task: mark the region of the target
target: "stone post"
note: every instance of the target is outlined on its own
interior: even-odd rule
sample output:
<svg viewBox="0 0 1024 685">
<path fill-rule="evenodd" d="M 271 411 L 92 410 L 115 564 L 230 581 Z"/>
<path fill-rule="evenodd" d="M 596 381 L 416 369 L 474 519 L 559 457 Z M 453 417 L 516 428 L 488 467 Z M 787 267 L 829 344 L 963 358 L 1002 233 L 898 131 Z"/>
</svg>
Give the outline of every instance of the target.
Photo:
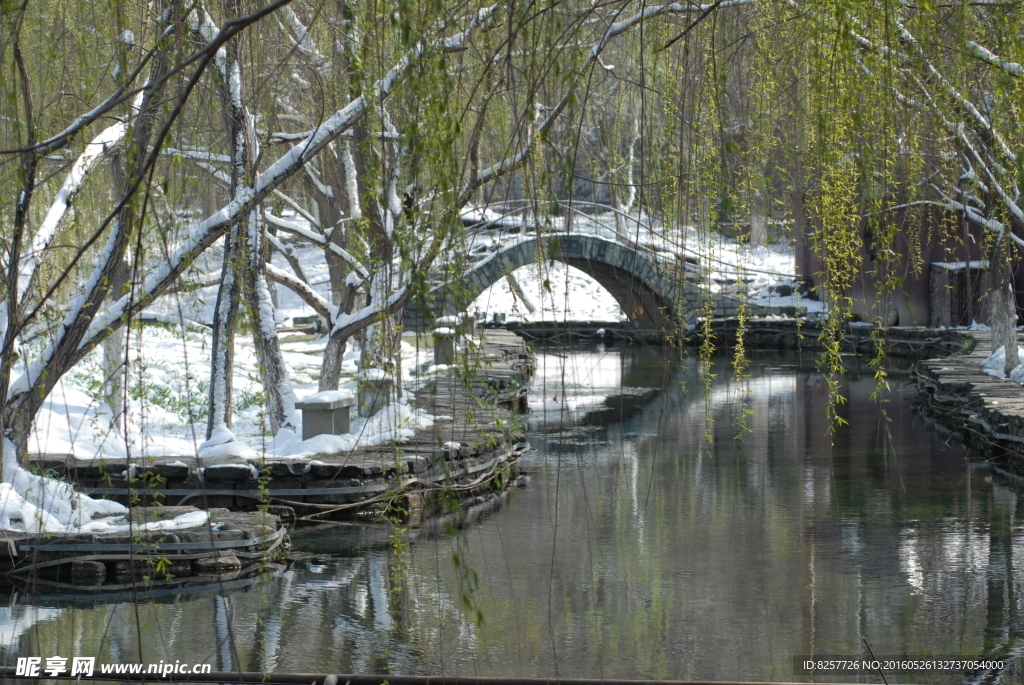
<svg viewBox="0 0 1024 685">
<path fill-rule="evenodd" d="M 370 368 L 359 373 L 358 380 L 358 394 L 359 416 L 365 418 L 373 417 L 381 408 L 389 405 L 394 384 L 393 380 L 384 370 Z"/>
<path fill-rule="evenodd" d="M 475 315 L 469 312 L 465 312 L 460 315 L 461 323 L 461 332 L 463 336 L 475 337 L 476 319 Z"/>
<path fill-rule="evenodd" d="M 437 328 L 433 331 L 434 343 L 434 363 L 437 365 L 449 365 L 454 363 L 455 359 L 455 345 L 456 331 L 452 328 L 443 327 Z"/>
<path fill-rule="evenodd" d="M 321 434 L 338 435 L 350 433 L 350 407 L 356 403 L 356 398 L 348 396 L 337 390 L 317 393 L 295 403 L 296 408 L 303 412 L 303 428 L 302 435 L 304 441 Z"/>
</svg>

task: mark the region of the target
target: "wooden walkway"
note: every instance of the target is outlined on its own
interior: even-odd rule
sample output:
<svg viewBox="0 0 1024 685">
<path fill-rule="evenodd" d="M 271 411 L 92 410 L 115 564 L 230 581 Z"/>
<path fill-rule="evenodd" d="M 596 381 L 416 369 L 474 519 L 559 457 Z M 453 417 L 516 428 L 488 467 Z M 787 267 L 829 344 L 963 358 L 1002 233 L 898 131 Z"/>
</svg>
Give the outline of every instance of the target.
<svg viewBox="0 0 1024 685">
<path fill-rule="evenodd" d="M 56 474 L 90 495 L 154 505 L 251 510 L 268 503 L 288 522 L 294 517 L 335 518 L 350 516 L 367 507 L 386 504 L 415 491 L 430 491 L 451 485 L 470 498 L 489 488 L 504 486 L 519 473 L 513 466 L 525 448 L 517 434 L 515 414 L 525 408 L 525 393 L 534 369 L 533 353 L 516 335 L 505 331 L 487 330 L 479 347 L 459 356 L 454 366 L 423 382 L 415 395 L 415 404 L 436 417 L 434 425 L 401 442 L 357 448 L 347 452 L 306 457 L 216 458 L 199 460 L 193 455 L 173 455 L 135 459 L 130 467 L 125 459 L 80 460 L 66 455 L 36 455 L 32 460 L 40 470 Z M 414 496 L 405 503 L 412 520 L 431 513 L 431 499 Z"/>
</svg>

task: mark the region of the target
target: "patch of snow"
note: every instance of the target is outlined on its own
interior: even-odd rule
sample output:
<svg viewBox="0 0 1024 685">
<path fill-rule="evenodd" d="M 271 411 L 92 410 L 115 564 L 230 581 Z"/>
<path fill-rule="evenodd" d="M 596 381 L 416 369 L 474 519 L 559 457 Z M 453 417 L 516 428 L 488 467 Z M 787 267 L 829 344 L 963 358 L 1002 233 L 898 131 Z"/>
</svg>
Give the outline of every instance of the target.
<svg viewBox="0 0 1024 685">
<path fill-rule="evenodd" d="M 1007 378 L 1004 371 L 1006 364 L 1006 356 L 1004 346 L 1000 346 L 981 364 L 983 372 L 998 378 Z M 1018 354 L 1019 358 L 1024 359 L 1024 347 L 1018 346 Z M 1013 374 L 1017 373 L 1021 366 L 1011 370 L 1011 379 Z M 1020 371 L 1020 374 L 1024 374 L 1024 371 Z"/>
<path fill-rule="evenodd" d="M 249 446 L 245 442 L 235 441 L 200 449 L 197 456 L 201 459 L 210 459 L 224 457 L 236 457 L 244 459 L 255 458 L 259 455 Z"/>
<path fill-rule="evenodd" d="M 206 449 L 236 441 L 237 439 L 233 432 L 229 429 L 225 423 L 220 423 L 215 426 L 211 432 L 210 438 L 198 446 L 200 451 Z"/>
<path fill-rule="evenodd" d="M 321 402 L 325 403 L 355 398 L 355 394 L 346 390 L 329 390 L 319 392 L 303 397 L 301 401 L 310 403 Z"/>
<path fill-rule="evenodd" d="M 361 371 L 357 376 L 358 380 L 369 381 L 375 381 L 390 380 L 391 378 L 389 374 L 382 369 L 376 368 L 369 368 Z"/>
<path fill-rule="evenodd" d="M 512 273 L 526 296 L 535 307 L 535 311 L 531 313 L 505 278 L 501 279 L 479 295 L 470 306 L 470 310 L 477 309 L 486 313 L 496 312 L 505 313 L 524 321 L 588 320 L 618 322 L 627 318 L 612 295 L 593 278 L 574 267 L 570 267 L 559 262 L 522 267 Z"/>
</svg>

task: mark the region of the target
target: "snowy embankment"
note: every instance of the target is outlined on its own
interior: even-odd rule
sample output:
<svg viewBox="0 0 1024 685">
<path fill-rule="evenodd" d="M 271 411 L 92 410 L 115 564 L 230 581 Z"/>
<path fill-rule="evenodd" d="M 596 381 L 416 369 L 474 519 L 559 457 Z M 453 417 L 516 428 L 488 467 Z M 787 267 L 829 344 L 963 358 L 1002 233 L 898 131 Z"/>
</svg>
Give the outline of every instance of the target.
<svg viewBox="0 0 1024 685">
<path fill-rule="evenodd" d="M 145 327 L 129 345 L 129 368 L 143 370 L 129 378 L 126 431 L 123 425 L 112 429 L 109 414 L 99 398 L 100 350 L 84 361 L 82 370 L 61 380 L 40 411 L 29 444 L 30 453 L 70 455 L 79 459 L 159 456 L 208 459 L 230 457 L 249 460 L 276 456 L 289 457 L 342 451 L 411 437 L 415 431 L 432 426 L 432 417 L 407 402 L 421 381 L 422 375 L 431 370 L 432 349 L 418 348 L 406 340 L 402 344 L 404 378 L 402 398 L 371 418 L 352 417 L 350 434 L 301 441 L 295 431 L 283 430 L 276 436 L 269 436 L 260 391 L 257 361 L 251 340 L 239 335 L 235 343 L 233 427 L 217 427 L 209 440 L 205 440 L 210 346 L 208 333 L 174 327 Z M 316 393 L 321 360 L 326 339 L 282 343 L 296 396 L 300 399 Z M 355 397 L 358 349 L 347 350 L 339 394 Z"/>
<path fill-rule="evenodd" d="M 19 466 L 15 458 L 16 450 L 9 440 L 3 439 L 4 480 L 0 485 L 0 530 L 38 534 L 74 533 L 118 533 L 191 528 L 205 524 L 208 520 L 208 513 L 204 511 L 191 512 L 172 519 L 132 525 L 127 520 L 128 508 L 110 500 L 95 499 L 76 492 L 71 485 L 56 479 L 34 474 Z"/>
</svg>

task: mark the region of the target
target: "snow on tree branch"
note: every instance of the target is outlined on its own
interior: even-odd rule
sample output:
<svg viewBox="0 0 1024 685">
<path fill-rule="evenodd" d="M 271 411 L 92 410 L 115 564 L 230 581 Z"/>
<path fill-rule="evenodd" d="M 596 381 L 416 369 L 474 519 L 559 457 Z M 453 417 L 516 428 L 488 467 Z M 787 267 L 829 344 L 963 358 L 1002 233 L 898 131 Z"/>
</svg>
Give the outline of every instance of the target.
<svg viewBox="0 0 1024 685">
<path fill-rule="evenodd" d="M 267 275 L 270 280 L 289 288 L 328 322 L 332 322 L 331 307 L 329 302 L 307 284 L 295 276 L 268 263 L 266 267 Z"/>
<path fill-rule="evenodd" d="M 57 233 L 61 224 L 70 210 L 73 201 L 89 173 L 123 140 L 127 127 L 126 122 L 119 122 L 103 130 L 93 139 L 75 161 L 33 238 L 30 249 L 22 258 L 19 271 L 20 288 L 26 295 L 42 254 L 46 250 Z"/>
<path fill-rule="evenodd" d="M 343 248 L 329 240 L 324 236 L 308 229 L 300 224 L 283 219 L 268 212 L 266 214 L 267 221 L 289 232 L 299 236 L 319 246 L 345 261 L 357 271 L 364 280 L 368 280 L 370 276 L 368 271 L 353 255 Z"/>
<path fill-rule="evenodd" d="M 212 215 L 188 228 L 185 239 L 165 263 L 153 269 L 134 294 L 124 296 L 98 314 L 92 321 L 87 333 L 78 348 L 75 361 L 79 360 L 131 316 L 145 308 L 180 276 L 189 265 L 233 224 L 238 221 L 319 153 L 328 144 L 354 125 L 366 111 L 370 102 L 379 102 L 387 98 L 400 80 L 427 52 L 427 47 L 421 41 L 368 90 L 368 94 L 357 98 L 323 122 L 305 139 L 291 148 L 257 176 L 253 185 L 243 189 L 226 205 Z M 449 51 L 466 44 L 470 37 L 489 20 L 498 8 L 497 4 L 480 10 L 464 31 L 452 36 L 435 40 L 431 45 Z M 288 0 L 278 0 L 273 6 L 280 6 Z"/>
<path fill-rule="evenodd" d="M 1000 69 L 1006 73 L 1019 78 L 1024 78 L 1024 67 L 1017 63 L 1003 60 L 983 46 L 971 40 L 968 44 L 968 50 L 972 55 L 981 60 Z"/>
</svg>

